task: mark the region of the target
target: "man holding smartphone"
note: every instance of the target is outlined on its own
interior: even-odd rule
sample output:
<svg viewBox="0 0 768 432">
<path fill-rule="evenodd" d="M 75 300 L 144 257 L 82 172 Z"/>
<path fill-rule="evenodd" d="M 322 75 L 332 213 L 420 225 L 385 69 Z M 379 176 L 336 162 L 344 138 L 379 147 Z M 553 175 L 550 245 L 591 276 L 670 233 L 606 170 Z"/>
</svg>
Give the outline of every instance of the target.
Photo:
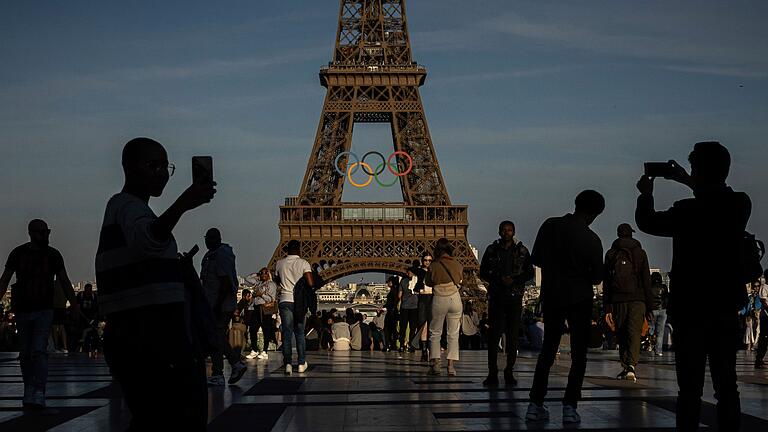
<svg viewBox="0 0 768 432">
<path fill-rule="evenodd" d="M 735 192 L 726 184 L 731 160 L 728 150 L 718 142 L 699 142 L 690 154 L 691 175 L 674 162 L 672 172 L 663 176 L 692 188 L 694 197 L 678 201 L 667 211 L 655 211 L 654 206 L 654 177 L 647 175 L 642 176 L 636 185 L 641 195 L 637 198 L 636 221 L 640 230 L 648 234 L 673 238 L 672 277 L 668 312 L 676 320 L 674 337 L 677 379 L 679 388 L 676 413 L 678 430 L 698 430 L 706 365 L 708 360 L 717 402 L 718 430 L 739 430 L 741 415 L 736 370 L 736 355 L 740 332 L 738 311 L 748 302 L 741 270 L 741 244 L 751 212 L 751 200 L 745 193 Z M 715 239 L 711 234 L 714 229 L 718 233 Z"/>
<path fill-rule="evenodd" d="M 123 190 L 108 201 L 101 231 L 95 266 L 100 298 L 100 313 L 105 315 L 107 323 L 104 335 L 105 358 L 116 381 L 120 384 L 124 399 L 131 413 L 130 430 L 188 429 L 205 430 L 207 419 L 207 392 L 204 361 L 194 353 L 185 321 L 185 288 L 177 246 L 172 231 L 185 213 L 211 201 L 216 191 L 212 179 L 196 182 L 184 191 L 167 210 L 158 217 L 148 205 L 151 197 L 160 197 L 175 169 L 168 161 L 167 153 L 161 144 L 149 138 L 135 138 L 123 147 L 122 162 L 125 179 Z"/>
</svg>

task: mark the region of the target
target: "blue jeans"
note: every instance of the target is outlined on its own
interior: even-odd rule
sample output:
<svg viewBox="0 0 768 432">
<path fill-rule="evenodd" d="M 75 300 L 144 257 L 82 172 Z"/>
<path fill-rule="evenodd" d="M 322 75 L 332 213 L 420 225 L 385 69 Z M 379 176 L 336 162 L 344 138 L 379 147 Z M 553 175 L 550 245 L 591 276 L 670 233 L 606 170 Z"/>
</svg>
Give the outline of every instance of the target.
<svg viewBox="0 0 768 432">
<path fill-rule="evenodd" d="M 281 327 L 283 343 L 283 353 L 285 365 L 292 363 L 292 341 L 295 334 L 296 341 L 296 347 L 298 355 L 298 365 L 305 363 L 305 335 L 304 331 L 305 327 L 305 317 L 294 317 L 294 302 L 281 302 L 279 305 L 279 311 L 282 323 Z"/>
<path fill-rule="evenodd" d="M 45 392 L 48 374 L 48 360 L 47 347 L 53 319 L 53 310 L 44 310 L 40 311 L 16 313 L 15 317 L 20 338 L 20 363 L 26 393 L 27 387 L 32 386 L 34 391 L 40 391 Z"/>
<path fill-rule="evenodd" d="M 667 319 L 666 310 L 663 309 L 659 310 L 652 310 L 653 321 L 652 325 L 653 333 L 656 337 L 656 342 L 655 351 L 660 354 L 663 350 L 663 346 L 665 330 L 665 327 Z"/>
</svg>

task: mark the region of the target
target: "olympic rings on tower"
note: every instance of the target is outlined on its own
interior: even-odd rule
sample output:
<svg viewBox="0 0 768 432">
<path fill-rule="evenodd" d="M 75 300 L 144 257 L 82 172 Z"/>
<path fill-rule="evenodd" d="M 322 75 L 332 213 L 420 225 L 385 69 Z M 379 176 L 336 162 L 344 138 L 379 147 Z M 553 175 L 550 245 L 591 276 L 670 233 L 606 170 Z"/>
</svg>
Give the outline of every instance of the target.
<svg viewBox="0 0 768 432">
<path fill-rule="evenodd" d="M 374 151 L 366 152 L 361 161 L 355 153 L 346 151 L 339 154 L 334 160 L 334 167 L 340 175 L 347 178 L 350 184 L 356 187 L 361 188 L 369 186 L 374 178 L 381 187 L 390 187 L 397 183 L 397 179 L 389 183 L 382 183 L 378 177 L 386 168 L 396 177 L 402 177 L 408 175 L 413 169 L 413 159 L 409 154 L 403 151 L 395 151 L 386 160 L 381 153 Z M 356 161 L 347 168 L 346 173 L 339 169 L 339 160 L 346 154 Z M 408 168 L 402 173 L 397 172 L 398 166 L 396 161 L 391 161 L 398 156 L 402 156 L 406 158 L 408 162 Z M 362 167 L 364 173 L 369 176 L 368 180 L 363 183 L 356 183 L 351 177 Z M 371 166 L 365 162 L 366 158 L 371 155 L 378 155 L 381 159 L 381 163 L 377 165 L 375 170 L 371 171 Z"/>
</svg>

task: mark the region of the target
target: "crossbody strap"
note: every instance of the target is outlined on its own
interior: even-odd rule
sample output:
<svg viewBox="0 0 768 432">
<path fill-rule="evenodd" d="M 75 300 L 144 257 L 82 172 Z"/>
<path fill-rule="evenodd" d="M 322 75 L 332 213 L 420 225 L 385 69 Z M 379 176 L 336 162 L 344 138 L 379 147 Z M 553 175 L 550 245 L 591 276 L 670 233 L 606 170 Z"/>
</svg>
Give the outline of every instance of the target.
<svg viewBox="0 0 768 432">
<path fill-rule="evenodd" d="M 448 269 L 446 265 L 441 261 L 438 261 L 438 262 L 446 271 L 454 284 L 455 285 L 458 287 L 459 285 L 454 279 L 451 273 Z"/>
</svg>

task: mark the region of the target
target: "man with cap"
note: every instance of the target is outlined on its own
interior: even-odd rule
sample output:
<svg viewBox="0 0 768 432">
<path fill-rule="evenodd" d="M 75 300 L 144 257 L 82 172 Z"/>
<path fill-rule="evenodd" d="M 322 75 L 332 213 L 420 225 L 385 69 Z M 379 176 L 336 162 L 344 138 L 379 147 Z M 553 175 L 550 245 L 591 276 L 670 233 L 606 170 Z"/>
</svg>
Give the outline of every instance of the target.
<svg viewBox="0 0 768 432">
<path fill-rule="evenodd" d="M 605 266 L 606 270 L 603 289 L 603 303 L 607 312 L 613 315 L 619 344 L 620 360 L 623 368 L 616 378 L 636 381 L 636 366 L 639 358 L 642 328 L 646 316 L 652 309 L 653 299 L 648 258 L 639 241 L 633 238 L 634 229 L 628 223 L 621 223 L 617 229 L 618 237 L 607 252 L 605 258 Z"/>
<path fill-rule="evenodd" d="M 241 359 L 241 353 L 232 351 L 227 335 L 231 319 L 236 308 L 236 299 L 238 287 L 238 281 L 235 266 L 235 256 L 231 247 L 227 244 L 222 243 L 221 234 L 217 228 L 210 228 L 205 235 L 205 243 L 208 250 L 202 260 L 201 280 L 208 302 L 212 307 L 217 329 L 219 346 L 218 351 L 211 356 L 212 370 L 208 384 L 214 386 L 221 386 L 225 385 L 223 371 L 223 357 L 226 356 L 232 368 L 229 384 L 234 384 L 241 379 L 246 370 L 246 365 Z"/>
</svg>

